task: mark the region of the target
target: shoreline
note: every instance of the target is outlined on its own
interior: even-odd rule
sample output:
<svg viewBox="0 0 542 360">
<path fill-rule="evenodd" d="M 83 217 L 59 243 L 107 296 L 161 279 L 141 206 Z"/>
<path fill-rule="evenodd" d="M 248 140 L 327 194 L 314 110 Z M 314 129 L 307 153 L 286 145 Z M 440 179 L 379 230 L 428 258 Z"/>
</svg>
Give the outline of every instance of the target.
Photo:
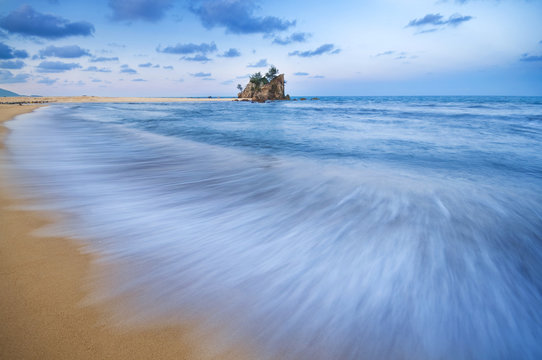
<svg viewBox="0 0 542 360">
<path fill-rule="evenodd" d="M 236 101 L 246 101 L 251 99 L 228 97 L 189 98 L 183 97 L 176 98 L 164 97 L 158 97 L 154 98 L 150 97 L 112 97 L 90 96 L 47 96 L 41 97 L 19 96 L 17 97 L 0 97 L 0 104 L 18 105 L 27 104 L 67 103 L 151 103 L 160 103 L 183 102 L 213 102 Z"/>
<path fill-rule="evenodd" d="M 0 185 L 0 325 L 0 358 L 5 359 L 192 359 L 225 358 L 240 359 L 245 352 L 238 349 L 219 354 L 209 342 L 194 337 L 189 324 L 174 325 L 147 323 L 136 328 L 111 324 L 107 316 L 112 310 L 108 304 L 87 304 L 91 293 L 88 287 L 89 276 L 96 254 L 81 251 L 85 245 L 72 239 L 59 237 L 39 237 L 32 235 L 33 231 L 52 222 L 53 214 L 19 209 L 24 202 L 13 197 L 13 190 L 5 181 L 7 176 L 2 176 Z M 19 115 L 33 111 L 40 106 L 0 105 L 0 149 L 1 161 L 5 161 L 6 149 L 3 141 L 9 132 L 3 123 Z M 122 305 L 122 299 L 116 299 L 115 306 Z"/>
</svg>

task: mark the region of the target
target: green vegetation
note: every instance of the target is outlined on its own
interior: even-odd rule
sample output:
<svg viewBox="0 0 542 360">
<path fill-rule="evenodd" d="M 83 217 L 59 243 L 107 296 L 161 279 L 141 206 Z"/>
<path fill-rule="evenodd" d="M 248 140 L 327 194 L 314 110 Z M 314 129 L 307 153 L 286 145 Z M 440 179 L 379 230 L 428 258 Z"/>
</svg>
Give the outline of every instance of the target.
<svg viewBox="0 0 542 360">
<path fill-rule="evenodd" d="M 250 76 L 250 83 L 253 83 L 256 89 L 260 89 L 262 85 L 268 84 L 270 82 L 278 76 L 279 71 L 275 66 L 271 66 L 268 71 L 265 75 L 263 75 L 259 72 L 257 72 Z"/>
<path fill-rule="evenodd" d="M 269 69 L 267 73 L 265 74 L 265 78 L 270 82 L 275 78 L 276 78 L 279 72 L 279 71 L 276 67 L 272 65 Z"/>
<path fill-rule="evenodd" d="M 258 72 L 250 76 L 250 83 L 254 84 L 254 88 L 258 90 L 260 89 L 261 85 L 264 85 L 268 83 L 267 79 L 266 78 L 262 76 L 260 72 Z"/>
</svg>

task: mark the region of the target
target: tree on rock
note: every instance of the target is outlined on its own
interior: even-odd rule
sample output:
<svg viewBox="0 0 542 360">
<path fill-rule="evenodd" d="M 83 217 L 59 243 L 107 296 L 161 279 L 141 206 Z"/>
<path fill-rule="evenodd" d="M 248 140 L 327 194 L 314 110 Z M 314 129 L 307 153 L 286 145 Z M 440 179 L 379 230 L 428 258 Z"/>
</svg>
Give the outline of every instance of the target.
<svg viewBox="0 0 542 360">
<path fill-rule="evenodd" d="M 271 82 L 274 78 L 276 78 L 279 72 L 279 70 L 273 65 L 272 64 L 265 76 L 267 82 Z"/>
<path fill-rule="evenodd" d="M 268 83 L 268 80 L 259 72 L 257 72 L 250 76 L 250 83 L 254 84 L 254 86 L 256 89 L 260 89 L 262 85 L 264 85 Z"/>
</svg>

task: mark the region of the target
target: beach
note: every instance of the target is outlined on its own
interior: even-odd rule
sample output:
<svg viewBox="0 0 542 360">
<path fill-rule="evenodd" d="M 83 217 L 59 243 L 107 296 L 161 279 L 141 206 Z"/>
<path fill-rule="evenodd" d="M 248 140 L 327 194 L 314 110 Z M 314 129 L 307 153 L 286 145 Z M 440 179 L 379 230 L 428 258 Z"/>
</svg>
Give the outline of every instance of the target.
<svg viewBox="0 0 542 360">
<path fill-rule="evenodd" d="M 51 222 L 51 214 L 40 212 L 19 210 L 22 201 L 13 198 L 13 189 L 8 187 L 2 175 L 0 186 L 0 325 L 0 358 L 5 359 L 203 359 L 212 357 L 215 352 L 189 336 L 190 326 L 150 324 L 135 329 L 110 323 L 107 316 L 109 312 L 105 305 L 88 304 L 89 289 L 87 283 L 94 255 L 81 251 L 82 244 L 67 238 L 33 236 L 32 232 Z M 20 114 L 33 111 L 37 106 L 0 105 L 0 150 L 3 159 L 7 151 L 3 144 L 7 131 L 2 123 Z M 221 354 L 219 358 L 240 358 L 238 354 Z"/>
<path fill-rule="evenodd" d="M 22 359 L 371 360 L 448 360 L 509 359 L 542 360 L 542 21 L 542 1 L 447 1 L 343 2 L 203 0 L 185 2 L 171 0 L 41 1 L 4 0 L 0 12 L 0 360 Z"/>
<path fill-rule="evenodd" d="M 1 106 L 0 111 L 7 120 L 18 112 L 35 111 L 3 123 L 1 245 L 1 358 L 61 358 L 312 359 L 415 359 L 540 358 L 542 243 L 541 199 L 542 149 L 541 98 L 524 97 L 322 97 L 316 102 L 289 101 L 260 104 L 221 101 L 70 103 Z"/>
</svg>

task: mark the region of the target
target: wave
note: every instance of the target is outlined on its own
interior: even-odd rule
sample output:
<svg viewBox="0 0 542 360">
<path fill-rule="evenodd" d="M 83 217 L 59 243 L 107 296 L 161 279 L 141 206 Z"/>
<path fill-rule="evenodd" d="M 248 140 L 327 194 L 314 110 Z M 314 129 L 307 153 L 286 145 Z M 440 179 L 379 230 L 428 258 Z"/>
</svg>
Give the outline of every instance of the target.
<svg viewBox="0 0 542 360">
<path fill-rule="evenodd" d="M 354 359 L 365 358 L 540 358 L 542 350 L 539 340 L 542 329 L 542 200 L 537 182 L 493 181 L 487 177 L 450 176 L 453 172 L 420 171 L 416 166 L 396 167 L 384 161 L 347 163 L 274 152 L 257 152 L 174 136 L 166 136 L 127 124 L 121 118 L 134 108 L 125 104 L 111 115 L 118 121 L 102 121 L 105 113 L 83 106 L 86 117 L 67 113 L 73 108 L 51 107 L 9 124 L 13 131 L 7 141 L 24 189 L 48 195 L 43 205 L 72 215 L 48 231 L 83 239 L 107 260 L 119 265 L 108 281 L 107 296 L 128 296 L 133 302 L 132 317 L 203 318 L 202 332 L 227 328 L 226 347 L 250 339 L 266 358 Z"/>
</svg>

